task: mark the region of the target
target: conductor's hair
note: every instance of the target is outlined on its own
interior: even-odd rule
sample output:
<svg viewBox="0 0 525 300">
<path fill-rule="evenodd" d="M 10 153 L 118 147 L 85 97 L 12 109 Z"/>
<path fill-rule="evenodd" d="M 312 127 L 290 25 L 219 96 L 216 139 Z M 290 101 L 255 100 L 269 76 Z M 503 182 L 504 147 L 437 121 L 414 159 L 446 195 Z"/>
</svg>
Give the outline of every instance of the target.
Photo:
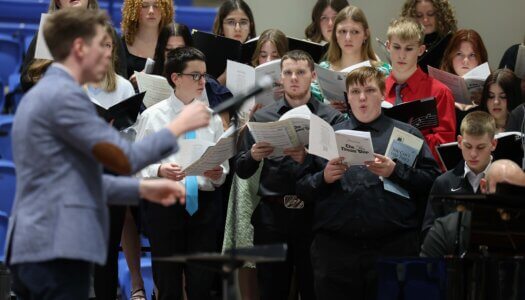
<svg viewBox="0 0 525 300">
<path fill-rule="evenodd" d="M 466 115 L 463 119 L 460 126 L 460 131 L 461 135 L 467 134 L 473 136 L 479 137 L 483 136 L 487 134 L 492 139 L 494 138 L 496 131 L 496 125 L 495 120 L 489 113 L 482 111 L 475 111 Z"/>
<path fill-rule="evenodd" d="M 306 52 L 302 50 L 292 50 L 288 52 L 283 56 L 282 55 L 280 66 L 282 71 L 283 63 L 285 60 L 290 59 L 295 61 L 306 60 L 311 71 L 314 71 L 314 61 L 312 57 Z"/>
<path fill-rule="evenodd" d="M 51 54 L 56 61 L 61 62 L 69 56 L 74 41 L 78 38 L 83 39 L 85 43 L 90 44 L 97 31 L 97 25 L 104 28 L 109 20 L 105 12 L 101 10 L 97 10 L 80 8 L 64 8 L 50 15 L 45 22 L 43 32 L 45 40 L 49 48 Z"/>
<path fill-rule="evenodd" d="M 376 84 L 383 95 L 386 89 L 385 78 L 384 74 L 379 70 L 373 67 L 367 67 L 361 67 L 354 70 L 347 75 L 345 85 L 346 83 L 346 90 L 348 90 L 350 86 L 358 85 L 365 86 L 369 80 L 373 80 Z"/>
<path fill-rule="evenodd" d="M 174 84 L 171 79 L 171 75 L 174 73 L 183 73 L 187 66 L 188 62 L 196 60 L 206 62 L 205 55 L 201 51 L 195 48 L 191 47 L 181 47 L 176 49 L 175 49 L 168 52 L 166 61 L 164 69 L 165 69 L 164 75 L 172 87 L 174 87 Z"/>
<path fill-rule="evenodd" d="M 407 42 L 417 40 L 420 45 L 424 44 L 424 27 L 414 19 L 405 17 L 400 17 L 400 18 L 393 20 L 390 24 L 387 31 L 387 37 L 390 42 L 394 36 L 402 40 L 400 41 Z"/>
</svg>

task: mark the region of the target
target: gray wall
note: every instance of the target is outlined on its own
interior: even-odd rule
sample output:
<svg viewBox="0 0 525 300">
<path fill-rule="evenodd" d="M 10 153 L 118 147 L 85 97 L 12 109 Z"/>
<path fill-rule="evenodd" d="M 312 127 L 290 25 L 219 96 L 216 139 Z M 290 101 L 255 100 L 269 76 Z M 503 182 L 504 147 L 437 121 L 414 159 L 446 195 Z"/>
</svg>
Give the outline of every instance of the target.
<svg viewBox="0 0 525 300">
<path fill-rule="evenodd" d="M 497 68 L 500 59 L 504 52 L 510 45 L 522 42 L 525 34 L 525 0 L 501 0 L 497 1 L 489 0 L 450 0 L 454 6 L 458 22 L 458 28 L 471 28 L 479 32 L 485 43 L 489 53 L 489 62 L 492 68 Z M 268 28 L 280 28 L 288 35 L 298 37 L 304 37 L 304 28 L 309 24 L 311 9 L 316 1 L 312 0 L 247 0 L 254 13 L 258 34 Z M 348 2 L 363 9 L 367 15 L 373 38 L 377 37 L 384 40 L 386 36 L 386 30 L 390 21 L 398 16 L 401 7 L 404 0 L 356 0 Z M 377 53 L 382 57 L 382 52 Z"/>
</svg>

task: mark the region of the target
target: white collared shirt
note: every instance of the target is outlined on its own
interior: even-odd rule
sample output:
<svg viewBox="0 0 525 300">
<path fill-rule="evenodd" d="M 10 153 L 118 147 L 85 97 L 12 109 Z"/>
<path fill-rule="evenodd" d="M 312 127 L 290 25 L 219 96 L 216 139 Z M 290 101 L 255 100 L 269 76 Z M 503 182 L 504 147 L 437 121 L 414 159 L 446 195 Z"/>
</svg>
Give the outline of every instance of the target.
<svg viewBox="0 0 525 300">
<path fill-rule="evenodd" d="M 489 167 L 491 163 L 491 161 L 484 170 L 478 174 L 475 174 L 469 167 L 465 161 L 464 171 L 464 173 L 463 177 L 466 177 L 468 180 L 473 189 L 474 193 L 476 193 L 479 187 L 481 179 L 485 177 L 485 174 Z M 491 160 L 492 162 L 492 158 L 491 156 Z"/>
<path fill-rule="evenodd" d="M 147 136 L 164 128 L 170 122 L 177 117 L 184 107 L 184 103 L 173 94 L 169 98 L 159 102 L 145 110 L 138 119 L 136 126 L 137 133 L 136 140 L 140 140 Z M 209 126 L 195 130 L 197 140 L 202 140 L 214 143 L 220 138 L 224 131 L 221 118 L 216 115 L 211 118 Z M 181 160 L 180 151 L 172 155 L 163 159 L 158 163 L 150 165 L 139 172 L 136 176 L 144 178 L 154 178 L 158 177 L 158 172 L 159 168 L 162 163 L 176 163 Z M 207 191 L 211 191 L 223 184 L 229 169 L 228 160 L 221 164 L 223 170 L 223 175 L 218 180 L 214 181 L 202 176 L 197 176 L 198 185 L 200 190 Z M 184 183 L 184 179 L 180 182 Z M 183 136 L 178 139 L 183 139 Z"/>
</svg>

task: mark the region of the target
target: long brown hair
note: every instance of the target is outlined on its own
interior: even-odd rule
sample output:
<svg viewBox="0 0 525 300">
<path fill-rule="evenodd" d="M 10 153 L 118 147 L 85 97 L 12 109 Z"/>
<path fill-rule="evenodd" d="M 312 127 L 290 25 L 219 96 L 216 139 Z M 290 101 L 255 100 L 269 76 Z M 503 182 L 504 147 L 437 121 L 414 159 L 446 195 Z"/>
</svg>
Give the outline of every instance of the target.
<svg viewBox="0 0 525 300">
<path fill-rule="evenodd" d="M 340 47 L 337 42 L 337 26 L 342 22 L 349 19 L 353 21 L 362 25 L 365 32 L 368 36 L 361 47 L 361 56 L 362 60 L 377 60 L 377 56 L 373 50 L 371 43 L 370 32 L 367 20 L 365 15 L 363 11 L 359 8 L 355 6 L 349 5 L 340 11 L 337 15 L 334 22 L 334 28 L 332 32 L 332 41 L 329 45 L 326 57 L 330 64 L 333 64 L 340 60 L 342 56 L 342 51 Z"/>
<path fill-rule="evenodd" d="M 449 32 L 455 33 L 457 29 L 457 21 L 453 10 L 451 5 L 448 0 L 406 0 L 403 6 L 401 14 L 402 17 L 409 17 L 417 19 L 416 4 L 423 1 L 431 2 L 435 9 L 436 15 L 436 31 L 439 36 L 445 36 Z"/>
<path fill-rule="evenodd" d="M 450 41 L 444 53 L 441 68 L 443 70 L 450 73 L 455 74 L 452 61 L 457 52 L 460 47 L 462 42 L 469 42 L 472 46 L 474 53 L 479 64 L 482 64 L 488 61 L 488 55 L 485 46 L 481 37 L 475 30 L 469 29 L 461 29 L 456 32 Z"/>
<path fill-rule="evenodd" d="M 323 12 L 327 7 L 331 7 L 334 11 L 339 12 L 344 8 L 349 5 L 347 0 L 318 0 L 314 6 L 312 10 L 311 19 L 311 23 L 307 26 L 305 30 L 305 34 L 306 38 L 314 42 L 319 43 L 324 40 L 321 32 L 320 25 L 321 17 Z"/>
<path fill-rule="evenodd" d="M 276 47 L 279 57 L 282 57 L 288 50 L 288 40 L 285 34 L 281 31 L 277 29 L 266 29 L 260 36 L 257 43 L 254 53 L 252 57 L 252 66 L 259 66 L 259 57 L 262 47 L 266 42 L 270 42 Z"/>
</svg>

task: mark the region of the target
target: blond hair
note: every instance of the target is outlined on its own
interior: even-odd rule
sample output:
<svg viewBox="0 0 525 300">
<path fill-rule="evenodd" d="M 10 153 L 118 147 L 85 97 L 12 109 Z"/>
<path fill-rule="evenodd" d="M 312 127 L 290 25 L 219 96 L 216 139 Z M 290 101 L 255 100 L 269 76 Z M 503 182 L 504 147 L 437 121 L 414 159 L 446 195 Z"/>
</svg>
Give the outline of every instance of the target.
<svg viewBox="0 0 525 300">
<path fill-rule="evenodd" d="M 424 30 L 423 26 L 414 19 L 411 18 L 401 17 L 400 18 L 393 20 L 390 24 L 387 31 L 387 37 L 390 42 L 393 36 L 397 36 L 401 41 L 405 42 L 417 40 L 420 45 L 424 44 Z"/>
<path fill-rule="evenodd" d="M 488 134 L 491 139 L 493 139 L 495 135 L 496 131 L 496 126 L 495 119 L 489 113 L 482 111 L 475 111 L 466 115 L 463 119 L 460 126 L 460 132 L 462 136 L 466 134 L 478 137 Z"/>
<path fill-rule="evenodd" d="M 140 16 L 140 12 L 142 8 L 142 4 L 143 0 L 127 0 L 123 2 L 122 11 L 122 17 L 121 28 L 126 44 L 133 45 L 135 37 L 139 27 Z M 159 9 L 161 13 L 161 21 L 158 28 L 159 33 L 161 28 L 173 22 L 173 4 L 171 0 L 156 0 L 160 5 Z"/>
</svg>

